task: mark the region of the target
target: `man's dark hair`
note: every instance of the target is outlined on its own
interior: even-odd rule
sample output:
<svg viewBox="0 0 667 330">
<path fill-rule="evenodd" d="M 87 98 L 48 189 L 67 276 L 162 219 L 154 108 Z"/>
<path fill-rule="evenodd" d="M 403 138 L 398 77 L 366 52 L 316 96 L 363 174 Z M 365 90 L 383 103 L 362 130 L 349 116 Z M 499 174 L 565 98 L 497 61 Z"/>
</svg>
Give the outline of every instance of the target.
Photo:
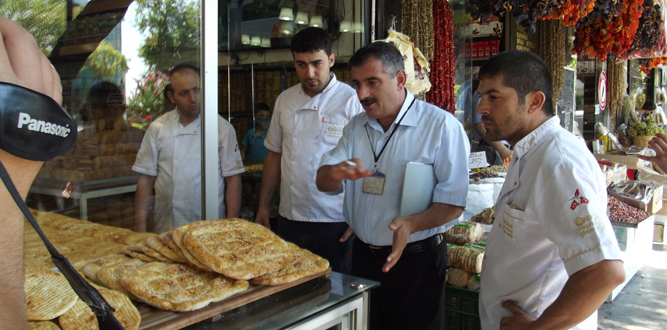
<svg viewBox="0 0 667 330">
<path fill-rule="evenodd" d="M 168 97 L 168 92 L 174 93 L 174 90 L 171 84 L 172 83 L 168 83 L 165 87 L 163 92 L 163 96 L 166 101 L 171 102 L 171 101 Z"/>
<path fill-rule="evenodd" d="M 265 103 L 260 103 L 262 102 L 255 104 L 255 111 L 259 111 L 263 110 L 271 112 L 271 108 Z"/>
<path fill-rule="evenodd" d="M 291 45 L 291 49 L 292 53 L 303 53 L 316 52 L 323 50 L 327 56 L 331 55 L 332 49 L 331 40 L 328 34 L 322 28 L 309 27 L 299 32 L 292 38 Z"/>
<path fill-rule="evenodd" d="M 392 44 L 380 41 L 378 41 L 361 48 L 352 56 L 348 63 L 348 67 L 358 67 L 364 65 L 369 59 L 374 58 L 379 59 L 383 64 L 383 72 L 387 74 L 391 79 L 395 78 L 396 74 L 401 70 L 405 69 L 403 57 L 399 50 Z"/>
<path fill-rule="evenodd" d="M 541 58 L 532 52 L 526 51 L 512 50 L 497 54 L 485 62 L 480 69 L 479 74 L 479 80 L 490 79 L 497 77 L 502 77 L 504 85 L 512 88 L 516 90 L 519 100 L 519 104 L 523 104 L 527 94 L 534 92 L 542 92 L 545 96 L 545 101 L 542 107 L 543 111 L 549 116 L 553 116 L 553 107 L 552 103 L 553 93 L 553 88 L 552 79 L 547 66 Z"/>
<path fill-rule="evenodd" d="M 654 102 L 652 101 L 647 101 L 643 104 L 642 109 L 643 110 L 654 111 L 656 108 L 656 106 Z"/>
<path fill-rule="evenodd" d="M 199 76 L 200 74 L 200 69 L 195 66 L 191 64 L 183 63 L 181 63 L 168 70 L 168 77 L 170 78 L 172 77 L 174 73 L 188 69 L 191 70 L 195 71 Z"/>
</svg>

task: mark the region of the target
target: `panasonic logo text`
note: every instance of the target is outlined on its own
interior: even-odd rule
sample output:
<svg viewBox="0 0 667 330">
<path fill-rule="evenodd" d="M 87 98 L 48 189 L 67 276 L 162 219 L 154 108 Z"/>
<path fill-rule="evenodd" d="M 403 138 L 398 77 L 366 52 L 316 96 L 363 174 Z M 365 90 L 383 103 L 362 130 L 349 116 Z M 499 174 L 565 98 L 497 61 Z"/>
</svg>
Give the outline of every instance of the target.
<svg viewBox="0 0 667 330">
<path fill-rule="evenodd" d="M 44 121 L 40 120 L 32 119 L 27 113 L 20 112 L 19 115 L 17 127 L 20 129 L 27 125 L 27 130 L 63 137 L 63 138 L 68 136 L 70 132 L 69 126 L 62 126 L 57 124 Z"/>
</svg>

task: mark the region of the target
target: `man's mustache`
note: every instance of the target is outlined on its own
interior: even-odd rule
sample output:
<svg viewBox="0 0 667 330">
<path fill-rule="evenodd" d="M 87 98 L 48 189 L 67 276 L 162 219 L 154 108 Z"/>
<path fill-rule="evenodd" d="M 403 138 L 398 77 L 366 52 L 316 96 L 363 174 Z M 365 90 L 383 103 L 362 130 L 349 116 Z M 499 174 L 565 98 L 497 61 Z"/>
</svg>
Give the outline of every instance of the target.
<svg viewBox="0 0 667 330">
<path fill-rule="evenodd" d="M 363 99 L 360 99 L 360 103 L 363 105 L 369 105 L 377 101 L 377 99 L 375 98 L 367 98 Z"/>
</svg>

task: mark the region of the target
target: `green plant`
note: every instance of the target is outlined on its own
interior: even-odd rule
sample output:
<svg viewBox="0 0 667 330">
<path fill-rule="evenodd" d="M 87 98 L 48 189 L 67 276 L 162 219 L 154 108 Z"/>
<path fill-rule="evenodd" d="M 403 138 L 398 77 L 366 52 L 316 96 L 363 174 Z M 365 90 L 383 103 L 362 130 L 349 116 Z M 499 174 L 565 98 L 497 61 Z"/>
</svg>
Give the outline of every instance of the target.
<svg viewBox="0 0 667 330">
<path fill-rule="evenodd" d="M 126 113 L 129 122 L 136 128 L 143 128 L 150 120 L 158 117 L 164 113 L 163 102 L 163 92 L 165 87 L 168 83 L 168 78 L 166 74 L 159 71 L 155 73 L 144 74 L 143 79 L 137 79 L 137 88 L 132 94 L 128 101 Z"/>
<path fill-rule="evenodd" d="M 643 136 L 653 136 L 659 133 L 664 133 L 664 130 L 656 125 L 655 120 L 652 115 L 649 115 L 644 122 L 635 123 L 631 123 L 627 131 L 627 135 L 630 137 Z"/>
</svg>

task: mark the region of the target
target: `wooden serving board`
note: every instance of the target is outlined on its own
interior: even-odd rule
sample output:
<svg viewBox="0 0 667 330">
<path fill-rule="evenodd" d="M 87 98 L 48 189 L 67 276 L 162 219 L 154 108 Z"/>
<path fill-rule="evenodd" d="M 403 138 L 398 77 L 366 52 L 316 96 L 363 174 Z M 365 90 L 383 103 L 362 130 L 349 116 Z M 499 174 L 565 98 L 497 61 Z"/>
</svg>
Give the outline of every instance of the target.
<svg viewBox="0 0 667 330">
<path fill-rule="evenodd" d="M 140 312 L 142 320 L 139 330 L 151 330 L 158 329 L 162 330 L 179 329 L 212 318 L 230 310 L 234 309 L 258 300 L 279 292 L 293 287 L 317 278 L 329 278 L 331 274 L 331 267 L 326 271 L 308 276 L 291 283 L 278 286 L 257 286 L 251 285 L 247 291 L 228 298 L 220 302 L 213 303 L 201 309 L 190 312 L 175 312 L 162 310 L 146 305 L 137 306 Z"/>
</svg>

